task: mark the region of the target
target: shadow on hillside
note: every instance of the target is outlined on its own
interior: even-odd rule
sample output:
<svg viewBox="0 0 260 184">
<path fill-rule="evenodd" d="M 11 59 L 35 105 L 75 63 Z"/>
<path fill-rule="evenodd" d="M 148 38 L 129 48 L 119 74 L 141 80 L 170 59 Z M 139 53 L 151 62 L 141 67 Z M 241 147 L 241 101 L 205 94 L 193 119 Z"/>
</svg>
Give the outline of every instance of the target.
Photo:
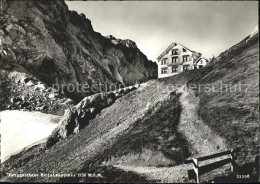
<svg viewBox="0 0 260 184">
<path fill-rule="evenodd" d="M 165 167 L 169 167 L 177 165 L 182 164 L 184 160 L 190 156 L 189 145 L 187 141 L 179 131 L 178 133 L 178 125 L 181 112 L 181 106 L 179 102 L 179 95 L 174 94 L 174 97 L 164 102 L 160 105 L 158 109 L 153 112 L 150 108 L 145 116 L 145 117 L 139 120 L 134 124 L 132 129 L 125 135 L 120 138 L 112 147 L 107 150 L 101 155 L 95 159 L 95 163 L 100 164 L 104 161 L 112 165 L 117 164 L 123 163 L 127 165 L 138 166 L 136 165 L 146 166 Z"/>
</svg>

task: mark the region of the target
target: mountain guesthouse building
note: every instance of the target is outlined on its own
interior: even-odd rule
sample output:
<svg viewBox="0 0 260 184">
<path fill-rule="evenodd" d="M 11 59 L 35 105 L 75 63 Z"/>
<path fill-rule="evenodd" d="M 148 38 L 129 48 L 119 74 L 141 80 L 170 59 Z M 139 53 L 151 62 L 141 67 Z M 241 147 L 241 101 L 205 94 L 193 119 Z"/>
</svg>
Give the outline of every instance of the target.
<svg viewBox="0 0 260 184">
<path fill-rule="evenodd" d="M 191 50 L 187 48 L 176 42 L 172 42 L 157 58 L 158 72 L 158 78 L 162 78 L 172 76 L 182 72 L 186 70 L 190 70 L 203 68 L 208 62 L 208 60 L 202 57 L 201 54 Z"/>
</svg>

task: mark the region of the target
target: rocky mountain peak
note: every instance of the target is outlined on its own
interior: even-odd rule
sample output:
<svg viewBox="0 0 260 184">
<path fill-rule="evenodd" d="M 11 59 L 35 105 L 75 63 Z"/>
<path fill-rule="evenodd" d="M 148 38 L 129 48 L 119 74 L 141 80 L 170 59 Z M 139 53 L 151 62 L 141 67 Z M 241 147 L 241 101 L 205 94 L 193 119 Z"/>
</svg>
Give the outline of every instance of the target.
<svg viewBox="0 0 260 184">
<path fill-rule="evenodd" d="M 86 18 L 84 14 L 79 14 L 74 11 L 70 11 L 64 1 L 60 0 L 56 1 L 36 1 L 31 0 L 27 1 L 4 1 L 3 6 L 3 13 L 0 17 L 0 37 L 2 41 L 2 49 L 8 54 L 4 59 L 20 65 L 37 77 L 37 78 L 50 86 L 54 85 L 58 85 L 60 91 L 69 97 L 79 100 L 86 96 L 94 93 L 93 90 L 81 91 L 83 90 L 70 90 L 65 86 L 70 85 L 76 86 L 81 85 L 95 86 L 95 91 L 100 92 L 105 89 L 103 87 L 99 88 L 99 84 L 114 85 L 124 84 L 128 86 L 139 82 L 143 82 L 157 77 L 157 68 L 156 64 L 148 60 L 146 56 L 139 50 L 134 41 L 118 39 L 112 36 L 108 37 L 104 37 L 99 33 L 94 31 L 90 20 Z"/>
<path fill-rule="evenodd" d="M 118 44 L 126 47 L 131 48 L 138 49 L 138 48 L 135 42 L 129 39 L 124 39 L 126 40 L 116 38 L 112 35 L 109 35 L 105 37 L 108 38 L 113 44 L 118 45 Z"/>
</svg>

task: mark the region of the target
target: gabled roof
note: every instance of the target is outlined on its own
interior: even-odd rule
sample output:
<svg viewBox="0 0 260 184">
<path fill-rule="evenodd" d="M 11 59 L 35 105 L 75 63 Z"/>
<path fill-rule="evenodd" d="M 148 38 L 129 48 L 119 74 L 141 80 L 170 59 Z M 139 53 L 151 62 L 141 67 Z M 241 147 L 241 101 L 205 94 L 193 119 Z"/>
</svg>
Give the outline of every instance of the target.
<svg viewBox="0 0 260 184">
<path fill-rule="evenodd" d="M 183 48 L 189 51 L 194 53 L 196 51 L 193 51 L 182 45 L 176 42 L 172 42 L 161 54 L 157 57 L 157 60 L 159 60 L 169 52 L 175 45 L 179 45 Z"/>
<path fill-rule="evenodd" d="M 199 57 L 194 63 L 198 63 L 201 59 L 205 59 L 207 63 L 208 61 L 209 60 L 203 57 Z"/>
</svg>

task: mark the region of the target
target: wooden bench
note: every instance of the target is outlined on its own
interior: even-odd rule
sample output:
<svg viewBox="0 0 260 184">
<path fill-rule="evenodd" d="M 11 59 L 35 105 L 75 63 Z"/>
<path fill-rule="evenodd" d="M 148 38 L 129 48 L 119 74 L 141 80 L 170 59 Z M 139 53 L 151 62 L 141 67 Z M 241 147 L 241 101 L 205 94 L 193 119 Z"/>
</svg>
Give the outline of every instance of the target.
<svg viewBox="0 0 260 184">
<path fill-rule="evenodd" d="M 189 170 L 188 169 L 188 174 L 189 180 L 190 180 L 194 179 L 196 183 L 199 183 L 200 181 L 200 176 L 206 173 L 225 165 L 230 163 L 231 167 L 231 172 L 234 172 L 235 160 L 237 159 L 236 154 L 236 153 L 241 151 L 240 147 L 236 149 L 234 149 L 218 153 L 211 155 L 198 158 L 195 158 L 190 160 L 186 160 L 185 163 L 186 164 L 193 163 L 193 169 Z M 229 158 L 222 159 L 222 160 L 211 163 L 206 165 L 200 166 L 199 167 L 199 162 L 202 161 L 213 159 L 222 156 L 229 156 Z"/>
</svg>

